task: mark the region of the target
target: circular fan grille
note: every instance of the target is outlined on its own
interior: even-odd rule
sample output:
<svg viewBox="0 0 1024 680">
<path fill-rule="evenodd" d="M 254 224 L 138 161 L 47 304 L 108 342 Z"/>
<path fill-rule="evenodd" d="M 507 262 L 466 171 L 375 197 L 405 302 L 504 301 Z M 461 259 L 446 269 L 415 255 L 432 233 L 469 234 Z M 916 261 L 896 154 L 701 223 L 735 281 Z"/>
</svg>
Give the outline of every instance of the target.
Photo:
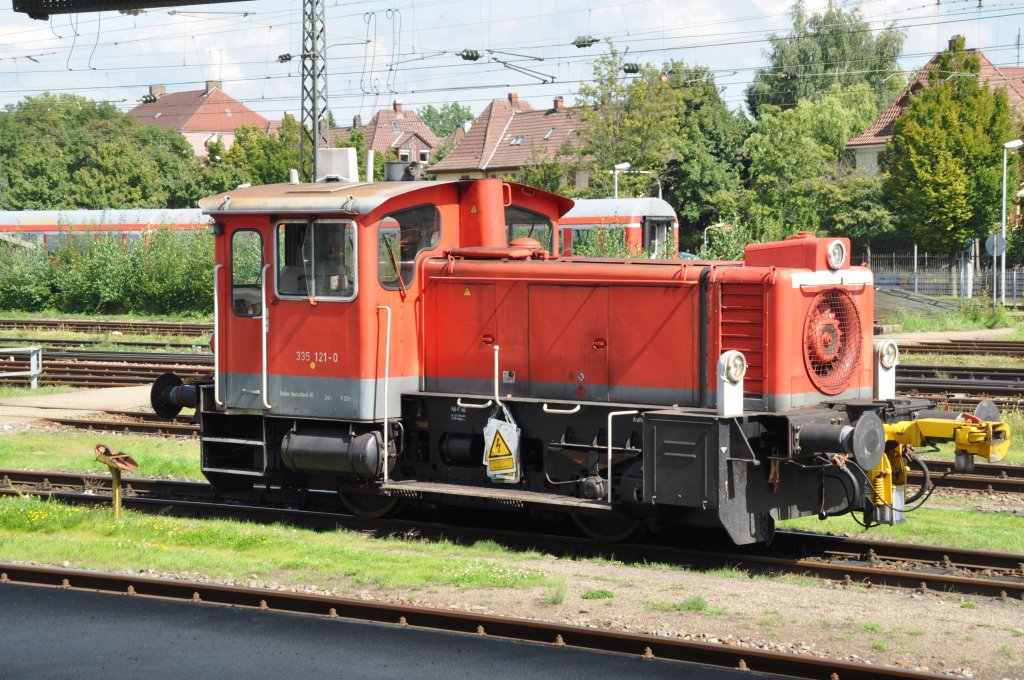
<svg viewBox="0 0 1024 680">
<path fill-rule="evenodd" d="M 837 394 L 847 387 L 857 368 L 860 358 L 862 338 L 861 322 L 857 308 L 850 294 L 840 289 L 832 289 L 816 295 L 808 311 L 804 332 L 804 359 L 811 380 L 818 389 L 827 394 Z"/>
</svg>

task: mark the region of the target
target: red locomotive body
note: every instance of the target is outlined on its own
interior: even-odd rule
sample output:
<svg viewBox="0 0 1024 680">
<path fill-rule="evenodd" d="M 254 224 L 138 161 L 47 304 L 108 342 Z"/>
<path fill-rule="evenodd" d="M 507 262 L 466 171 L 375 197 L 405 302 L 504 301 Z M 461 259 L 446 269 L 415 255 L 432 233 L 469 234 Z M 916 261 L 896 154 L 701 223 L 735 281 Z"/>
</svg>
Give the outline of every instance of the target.
<svg viewBox="0 0 1024 680">
<path fill-rule="evenodd" d="M 766 540 L 778 519 L 862 509 L 870 522 L 902 522 L 903 448 L 892 445 L 888 428 L 917 414 L 928 403 L 886 395 L 884 375 L 895 363 L 894 346 L 877 357 L 871 342 L 873 295 L 871 272 L 849 264 L 849 242 L 801 234 L 779 243 L 748 245 L 744 261 L 588 260 L 546 251 L 572 201 L 528 187 L 487 179 L 478 181 L 291 184 L 246 188 L 205 199 L 201 205 L 215 220 L 216 369 L 213 379 L 184 387 L 171 375 L 154 384 L 154 408 L 165 415 L 193 402 L 201 424 L 203 473 L 222 491 L 251 491 L 254 485 L 336 489 L 352 511 L 372 515 L 390 511 L 403 501 L 563 510 L 594 536 L 624 536 L 643 525 L 690 524 L 724 527 L 737 543 Z"/>
</svg>

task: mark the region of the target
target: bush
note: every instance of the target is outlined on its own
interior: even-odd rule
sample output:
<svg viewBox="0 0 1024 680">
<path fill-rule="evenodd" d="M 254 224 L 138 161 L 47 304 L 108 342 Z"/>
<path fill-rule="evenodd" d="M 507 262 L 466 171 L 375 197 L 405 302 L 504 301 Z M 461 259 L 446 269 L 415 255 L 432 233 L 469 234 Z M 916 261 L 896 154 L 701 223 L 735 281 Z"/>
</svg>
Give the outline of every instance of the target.
<svg viewBox="0 0 1024 680">
<path fill-rule="evenodd" d="M 137 313 L 156 314 L 179 313 L 208 313 L 212 311 L 213 238 L 206 232 L 180 232 L 163 229 L 126 243 L 120 235 L 72 235 L 48 256 L 41 250 L 11 252 L 6 257 L 8 266 L 0 269 L 0 309 L 34 311 L 50 308 L 64 313 L 105 314 Z"/>
<path fill-rule="evenodd" d="M 0 249 L 0 254 L 6 266 L 0 267 L 0 308 L 13 310 L 38 311 L 50 307 L 51 288 L 53 271 L 48 260 L 40 248 L 30 250 L 9 246 Z"/>
</svg>

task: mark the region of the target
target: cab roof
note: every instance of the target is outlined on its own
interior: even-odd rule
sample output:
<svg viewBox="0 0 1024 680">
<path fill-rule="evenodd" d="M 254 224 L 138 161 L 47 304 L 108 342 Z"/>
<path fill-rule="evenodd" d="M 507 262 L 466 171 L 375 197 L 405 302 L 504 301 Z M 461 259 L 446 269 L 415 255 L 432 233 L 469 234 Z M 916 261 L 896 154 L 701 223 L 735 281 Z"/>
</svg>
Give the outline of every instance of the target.
<svg viewBox="0 0 1024 680">
<path fill-rule="evenodd" d="M 243 187 L 201 199 L 199 205 L 203 212 L 209 215 L 287 213 L 336 212 L 357 215 L 365 215 L 375 210 L 387 201 L 402 195 L 418 192 L 429 192 L 439 186 L 457 184 L 468 186 L 473 180 L 445 180 L 441 181 L 423 181 L 359 183 L 326 182 L 311 184 L 292 184 L 288 183 Z M 538 189 L 528 187 L 529 194 L 552 200 L 556 205 L 560 216 L 572 208 L 572 200 Z"/>
</svg>

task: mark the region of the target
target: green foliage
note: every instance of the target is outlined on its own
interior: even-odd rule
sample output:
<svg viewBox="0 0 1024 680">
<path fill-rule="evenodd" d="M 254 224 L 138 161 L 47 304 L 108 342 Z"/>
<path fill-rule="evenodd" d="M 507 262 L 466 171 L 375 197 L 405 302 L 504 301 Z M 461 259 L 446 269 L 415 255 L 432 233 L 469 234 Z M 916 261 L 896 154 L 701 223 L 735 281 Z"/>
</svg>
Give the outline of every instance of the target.
<svg viewBox="0 0 1024 680">
<path fill-rule="evenodd" d="M 581 594 L 581 598 L 585 600 L 611 599 L 614 598 L 614 594 L 610 591 L 606 589 L 596 589 L 587 591 Z"/>
<path fill-rule="evenodd" d="M 791 9 L 793 27 L 789 35 L 770 35 L 771 50 L 767 53 L 768 65 L 757 72 L 746 93 L 748 108 L 758 118 L 769 106 L 784 109 L 795 107 L 801 100 L 814 99 L 835 86 L 865 91 L 873 101 L 876 113 L 891 102 L 903 87 L 902 72 L 898 65 L 904 41 L 903 32 L 892 23 L 880 32 L 873 31 L 857 7 L 848 12 L 838 0 L 830 0 L 825 10 L 808 16 L 803 0 L 797 0 Z"/>
<path fill-rule="evenodd" d="M 523 167 L 517 178 L 517 182 L 558 194 L 565 194 L 568 188 L 567 183 L 569 168 L 566 163 L 556 158 L 551 157 L 538 147 L 534 151 L 531 157 Z"/>
<path fill-rule="evenodd" d="M 572 251 L 574 256 L 592 258 L 624 258 L 671 259 L 677 256 L 676 252 L 667 244 L 665 249 L 659 252 L 628 244 L 626 240 L 625 228 L 619 226 L 596 226 L 588 230 L 574 232 Z"/>
<path fill-rule="evenodd" d="M 365 139 L 365 135 L 361 132 L 353 130 L 348 139 L 346 140 L 340 138 L 336 140 L 336 146 L 355 148 L 357 157 L 357 165 L 360 178 L 366 178 L 366 169 L 367 147 Z M 384 162 L 385 164 L 385 156 L 379 152 L 374 151 L 374 181 L 378 182 L 384 181 L 385 175 Z"/>
<path fill-rule="evenodd" d="M 978 54 L 966 51 L 962 39 L 941 55 L 939 63 L 929 74 L 929 86 L 912 97 L 910 105 L 894 124 L 894 135 L 881 161 L 887 174 L 884 186 L 885 201 L 894 216 L 897 229 L 929 250 L 944 252 L 959 251 L 967 240 L 986 235 L 1000 219 L 1003 142 L 1016 136 L 1005 89 L 993 92 L 975 76 L 980 70 Z M 1010 186 L 1017 186 L 1017 157 L 1013 153 L 1008 171 Z"/>
<path fill-rule="evenodd" d="M 801 231 L 816 231 L 827 225 L 829 207 L 834 211 L 831 221 L 833 225 L 847 222 L 842 211 L 852 200 L 865 209 L 863 192 L 857 196 L 851 195 L 850 173 L 841 162 L 846 141 L 868 127 L 875 116 L 874 105 L 869 94 L 862 89 L 845 89 L 835 86 L 815 100 L 803 99 L 796 107 L 785 110 L 765 107 L 743 149 L 750 156 L 749 181 L 761 205 L 770 207 L 783 227 L 781 236 Z M 768 234 L 754 233 L 759 238 Z"/>
<path fill-rule="evenodd" d="M 455 102 L 448 102 L 437 108 L 429 104 L 425 107 L 416 111 L 420 118 L 439 138 L 447 137 L 465 120 L 475 120 L 472 111 L 468 106 Z"/>
<path fill-rule="evenodd" d="M 232 147 L 226 153 L 225 159 L 228 164 L 235 167 L 247 183 L 258 184 L 280 183 L 288 181 L 289 170 L 300 168 L 299 141 L 300 127 L 295 118 L 286 114 L 277 133 L 273 133 L 250 126 L 244 126 L 237 129 Z"/>
<path fill-rule="evenodd" d="M 6 266 L 0 268 L 0 309 L 15 309 L 29 311 L 37 311 L 47 308 L 50 302 L 51 280 L 54 273 L 43 249 L 25 249 L 3 244 L 0 248 L 0 253 Z"/>
<path fill-rule="evenodd" d="M 155 314 L 187 312 L 209 312 L 212 308 L 212 288 L 213 240 L 209 234 L 159 230 L 143 239 L 125 244 L 120 235 L 72 235 L 49 256 L 39 250 L 18 250 L 7 253 L 8 266 L 0 269 L 0 309 L 31 311 L 50 309 L 70 313 L 118 313 L 137 312 Z"/>
</svg>

